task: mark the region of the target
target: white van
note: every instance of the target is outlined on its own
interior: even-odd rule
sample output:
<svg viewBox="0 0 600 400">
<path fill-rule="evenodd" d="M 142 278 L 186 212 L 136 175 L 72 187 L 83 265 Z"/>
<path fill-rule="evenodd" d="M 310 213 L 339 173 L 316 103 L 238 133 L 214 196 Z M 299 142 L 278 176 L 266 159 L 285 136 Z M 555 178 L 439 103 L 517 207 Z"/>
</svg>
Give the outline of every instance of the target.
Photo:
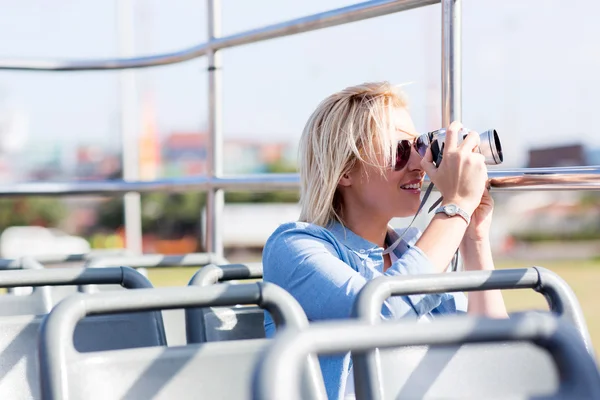
<svg viewBox="0 0 600 400">
<path fill-rule="evenodd" d="M 79 254 L 90 253 L 90 244 L 83 238 L 69 235 L 59 229 L 36 226 L 16 226 L 5 229 L 0 236 L 0 257 L 7 259 L 16 259 L 25 256 L 33 256 Z"/>
</svg>

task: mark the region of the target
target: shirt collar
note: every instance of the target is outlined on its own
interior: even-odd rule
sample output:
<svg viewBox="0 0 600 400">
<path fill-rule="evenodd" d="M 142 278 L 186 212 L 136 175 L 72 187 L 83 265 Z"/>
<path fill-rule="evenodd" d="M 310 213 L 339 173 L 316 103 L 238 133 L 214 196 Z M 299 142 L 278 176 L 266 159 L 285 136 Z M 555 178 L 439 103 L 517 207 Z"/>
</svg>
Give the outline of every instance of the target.
<svg viewBox="0 0 600 400">
<path fill-rule="evenodd" d="M 346 227 L 339 222 L 335 221 L 328 224 L 327 229 L 335 236 L 337 240 L 344 244 L 348 248 L 355 251 L 371 251 L 381 249 L 380 247 L 356 234 Z"/>
<path fill-rule="evenodd" d="M 335 236 L 337 240 L 353 251 L 366 252 L 371 252 L 376 251 L 383 252 L 382 248 L 356 234 L 348 228 L 344 226 L 338 221 L 334 221 L 327 225 L 327 229 Z M 410 227 L 404 235 L 400 243 L 394 251 L 398 257 L 401 255 L 417 241 L 419 230 L 415 227 Z M 391 226 L 388 226 L 388 235 L 387 242 L 390 244 L 394 242 L 398 239 L 399 235 Z M 403 232 L 404 228 L 400 231 Z"/>
</svg>

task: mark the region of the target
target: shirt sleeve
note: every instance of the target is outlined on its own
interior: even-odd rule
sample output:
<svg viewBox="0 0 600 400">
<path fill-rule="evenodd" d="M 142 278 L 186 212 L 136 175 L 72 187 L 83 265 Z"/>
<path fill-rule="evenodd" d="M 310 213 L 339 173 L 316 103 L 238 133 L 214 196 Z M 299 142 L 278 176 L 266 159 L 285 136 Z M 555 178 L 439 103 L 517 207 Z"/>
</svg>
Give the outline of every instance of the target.
<svg viewBox="0 0 600 400">
<path fill-rule="evenodd" d="M 268 241 L 263 254 L 264 279 L 282 287 L 290 293 L 298 300 L 310 320 L 349 318 L 356 297 L 368 280 L 351 267 L 337 241 L 327 237 L 327 233 L 315 232 L 305 228 L 278 229 Z M 433 271 L 433 267 L 420 250 L 413 247 L 394 263 L 383 275 L 393 276 L 414 273 L 422 273 L 429 268 Z M 415 317 L 415 311 L 406 297 L 395 296 L 386 300 L 382 308 L 382 316 L 386 318 Z M 440 303 L 440 296 L 414 296 L 418 300 L 416 310 L 418 314 L 429 312 Z M 416 264 L 426 263 L 430 266 L 420 267 Z"/>
<path fill-rule="evenodd" d="M 451 293 L 446 293 L 442 294 L 441 302 L 440 305 L 433 310 L 433 314 L 463 314 L 467 313 L 468 309 L 468 299 L 464 292 L 453 292 Z"/>
<path fill-rule="evenodd" d="M 411 246 L 392 265 L 386 272 L 386 275 L 393 276 L 400 276 L 426 274 L 437 273 L 436 269 L 422 250 L 416 246 Z M 410 300 L 416 312 L 420 316 L 428 314 L 439 306 L 444 298 L 443 294 L 419 294 L 407 296 Z"/>
</svg>

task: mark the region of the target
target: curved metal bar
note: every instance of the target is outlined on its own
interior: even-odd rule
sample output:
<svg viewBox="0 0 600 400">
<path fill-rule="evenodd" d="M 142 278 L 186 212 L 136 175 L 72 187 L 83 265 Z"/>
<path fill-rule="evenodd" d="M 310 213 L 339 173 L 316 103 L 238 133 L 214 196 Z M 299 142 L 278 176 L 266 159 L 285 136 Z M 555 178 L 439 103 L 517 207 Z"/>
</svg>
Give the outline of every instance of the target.
<svg viewBox="0 0 600 400">
<path fill-rule="evenodd" d="M 40 195 L 38 196 L 61 195 L 123 194 L 129 192 L 137 192 L 141 193 L 161 191 L 166 192 L 183 192 L 191 190 L 206 190 L 217 188 L 228 190 L 286 190 L 299 188 L 299 174 L 254 174 L 245 176 L 213 177 L 196 177 L 167 179 L 152 181 L 124 181 L 120 180 L 85 182 L 37 182 L 8 184 L 0 185 L 0 197 L 5 196 Z M 600 190 L 600 166 L 590 166 L 587 167 L 533 168 L 501 169 L 492 169 L 488 171 L 489 181 L 494 191 L 510 191 L 533 190 L 547 191 L 560 190 Z"/>
<path fill-rule="evenodd" d="M 50 286 L 61 286 L 95 284 L 117 284 L 129 289 L 149 288 L 153 287 L 149 280 L 137 271 L 127 267 L 121 267 L 91 270 L 79 268 L 60 268 L 46 269 L 33 259 L 24 258 L 20 260 L 26 269 L 6 271 L 0 271 L 0 288 L 33 287 L 34 291 L 40 295 L 46 311 L 50 311 L 53 305 Z M 162 328 L 162 318 L 157 319 Z M 162 341 L 166 343 L 166 338 Z"/>
<path fill-rule="evenodd" d="M 314 323 L 307 330 L 296 332 L 283 331 L 277 336 L 259 363 L 253 382 L 253 399 L 269 400 L 274 399 L 298 400 L 300 368 L 308 353 L 333 354 L 351 351 L 355 353 L 367 352 L 377 348 L 390 348 L 402 346 L 451 345 L 472 343 L 529 341 L 546 349 L 553 358 L 559 372 L 561 390 L 557 394 L 542 398 L 594 398 L 600 395 L 600 377 L 593 361 L 579 341 L 572 339 L 576 336 L 570 326 L 548 315 L 525 314 L 515 319 L 479 319 L 472 317 L 449 317 L 437 320 L 429 324 L 416 324 L 407 320 L 374 325 L 364 321 Z M 357 387 L 370 377 L 359 374 L 354 370 Z M 377 392 L 369 392 L 364 398 L 376 400 L 380 399 Z"/>
<path fill-rule="evenodd" d="M 229 280 L 252 279 L 262 277 L 262 266 L 238 264 L 220 265 L 211 264 L 203 267 L 196 272 L 189 281 L 188 286 L 206 286 Z M 185 313 L 186 337 L 188 343 L 203 343 L 207 341 L 205 322 L 205 316 L 208 311 L 206 308 L 186 308 Z"/>
<path fill-rule="evenodd" d="M 568 285 L 553 272 L 543 268 L 534 267 L 525 269 L 513 269 L 489 271 L 475 271 L 438 274 L 391 277 L 380 277 L 368 282 L 360 292 L 355 302 L 352 315 L 371 324 L 376 324 L 381 321 L 381 308 L 385 300 L 392 296 L 406 296 L 416 294 L 425 294 L 502 289 L 533 289 L 543 294 L 547 301 L 551 310 L 570 323 L 575 327 L 582 342 L 591 356 L 594 357 L 594 350 L 579 302 Z M 358 373 L 369 377 L 365 382 L 366 386 L 359 389 L 364 394 L 378 392 L 378 384 L 381 374 L 376 358 L 376 354 L 372 352 L 353 355 L 354 368 Z"/>
<path fill-rule="evenodd" d="M 200 269 L 193 275 L 188 284 L 190 286 L 205 286 L 224 281 L 248 279 L 257 279 L 262 278 L 263 274 L 262 265 L 258 264 L 237 264 L 219 265 L 211 264 L 205 266 Z"/>
<path fill-rule="evenodd" d="M 26 256 L 22 257 L 15 263 L 17 267 L 16 269 L 24 269 L 37 270 L 44 269 L 44 266 L 42 264 L 32 257 Z M 38 292 L 40 296 L 46 310 L 50 310 L 52 306 L 52 300 L 51 291 L 48 286 L 44 286 L 40 287 L 35 287 L 31 288 L 33 292 Z M 6 289 L 8 294 L 15 294 L 17 287 L 10 287 Z M 12 268 L 4 268 L 7 269 L 14 269 Z"/>
<path fill-rule="evenodd" d="M 154 288 L 150 280 L 136 270 L 130 267 L 124 266 L 120 267 L 122 273 L 121 286 L 131 289 L 135 289 Z"/>
<path fill-rule="evenodd" d="M 225 258 L 213 253 L 188 253 L 190 254 L 173 255 L 151 254 L 115 257 L 97 258 L 89 260 L 85 265 L 86 268 L 101 268 L 121 266 L 126 266 L 134 268 L 152 268 L 170 266 L 195 266 L 197 267 L 209 264 L 217 263 L 219 264 L 228 262 Z"/>
<path fill-rule="evenodd" d="M 573 325 L 579 333 L 583 342 L 593 355 L 593 349 L 583 314 L 577 298 L 567 284 L 552 271 L 538 267 L 523 269 L 512 269 L 488 271 L 474 271 L 450 273 L 391 277 L 380 277 L 368 282 L 360 292 L 356 300 L 353 311 L 353 316 L 367 321 L 372 324 L 381 321 L 381 308 L 385 300 L 392 296 L 406 296 L 416 294 L 424 294 L 443 293 L 459 291 L 475 291 L 501 289 L 533 289 L 544 295 L 548 302 L 550 309 Z"/>
<path fill-rule="evenodd" d="M 590 354 L 594 355 L 594 350 L 592 346 L 592 342 L 583 312 L 578 300 L 575 294 L 569 285 L 557 274 L 545 268 L 536 266 L 532 268 L 537 270 L 539 274 L 539 283 L 535 290 L 543 295 L 546 299 L 551 309 L 565 319 L 571 322 L 579 332 L 587 349 Z"/>
<path fill-rule="evenodd" d="M 133 269 L 126 267 L 119 267 L 115 268 L 93 269 L 69 268 L 61 268 L 29 270 L 0 271 L 0 287 L 6 288 L 10 287 L 29 286 L 49 286 L 72 285 L 101 284 L 118 284 L 128 288 L 147 288 L 152 286 L 148 280 L 142 275 Z"/>
<path fill-rule="evenodd" d="M 124 266 L 135 268 L 150 268 L 170 266 L 200 266 L 212 263 L 227 263 L 226 259 L 218 255 L 211 253 L 189 253 L 191 254 L 173 255 L 152 254 L 97 258 L 89 259 L 84 266 L 86 268 L 100 268 Z M 79 286 L 79 291 L 83 293 L 95 293 L 97 289 L 95 285 Z"/>
<path fill-rule="evenodd" d="M 292 330 L 300 330 L 308 327 L 308 321 L 300 305 L 284 290 L 268 283 L 256 283 L 244 285 L 235 285 L 227 284 L 204 287 L 184 287 L 126 291 L 116 296 L 112 293 L 79 294 L 71 296 L 59 303 L 43 322 L 40 331 L 40 348 L 39 353 L 41 382 L 44 394 L 49 394 L 51 398 L 59 399 L 66 398 L 67 382 L 68 377 L 64 368 L 69 359 L 75 357 L 76 353 L 72 339 L 76 324 L 86 316 L 130 312 L 149 311 L 204 306 L 221 306 L 252 302 L 266 307 L 274 314 L 285 320 L 286 325 Z M 86 271 L 104 271 L 107 269 L 94 269 Z"/>
<path fill-rule="evenodd" d="M 440 0 L 373 0 L 312 15 L 235 34 L 230 36 L 217 39 L 179 51 L 156 55 L 131 58 L 124 58 L 89 60 L 52 60 L 0 59 L 0 69 L 11 70 L 50 71 L 70 71 L 113 70 L 152 67 L 179 63 L 206 55 L 209 50 L 218 50 L 316 30 L 381 16 L 437 3 Z"/>
</svg>

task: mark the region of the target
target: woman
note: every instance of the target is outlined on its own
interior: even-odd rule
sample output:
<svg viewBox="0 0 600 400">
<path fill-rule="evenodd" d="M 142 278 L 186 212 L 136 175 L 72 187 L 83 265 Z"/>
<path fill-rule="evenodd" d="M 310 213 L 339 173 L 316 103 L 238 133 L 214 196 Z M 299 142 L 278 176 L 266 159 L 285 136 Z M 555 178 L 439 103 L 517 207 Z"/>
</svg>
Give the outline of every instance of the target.
<svg viewBox="0 0 600 400">
<path fill-rule="evenodd" d="M 493 270 L 489 236 L 493 202 L 486 188 L 487 172 L 483 156 L 475 152 L 480 137 L 472 131 L 459 146 L 457 138 L 462 125 L 456 121 L 448 127 L 443 160 L 438 169 L 434 166 L 430 150 L 417 152 L 414 141 L 418 135 L 407 109 L 405 98 L 397 87 L 385 83 L 370 83 L 348 88 L 327 98 L 320 104 L 307 122 L 300 143 L 301 209 L 300 221 L 281 225 L 267 241 L 263 254 L 264 280 L 275 283 L 290 292 L 300 303 L 311 321 L 349 317 L 355 298 L 367 281 L 381 275 L 392 276 L 411 274 L 441 273 L 446 270 L 456 250 L 460 248 L 466 270 Z M 495 317 L 506 317 L 506 309 L 499 291 L 469 293 L 468 308 L 463 293 L 401 296 L 389 298 L 382 308 L 382 318 L 412 318 L 428 321 L 438 315 L 465 311 Z M 422 181 L 426 173 L 444 197 L 442 206 L 453 204 L 462 210 L 464 217 L 437 213 L 422 234 L 416 229 L 394 231 L 388 224 L 392 218 L 412 216 L 418 211 Z M 351 363 L 347 356 L 321 357 L 321 366 L 329 399 L 336 399 L 353 391 L 352 382 L 347 386 Z M 275 328 L 272 319 L 267 314 L 265 321 L 266 336 L 273 336 Z"/>
</svg>

